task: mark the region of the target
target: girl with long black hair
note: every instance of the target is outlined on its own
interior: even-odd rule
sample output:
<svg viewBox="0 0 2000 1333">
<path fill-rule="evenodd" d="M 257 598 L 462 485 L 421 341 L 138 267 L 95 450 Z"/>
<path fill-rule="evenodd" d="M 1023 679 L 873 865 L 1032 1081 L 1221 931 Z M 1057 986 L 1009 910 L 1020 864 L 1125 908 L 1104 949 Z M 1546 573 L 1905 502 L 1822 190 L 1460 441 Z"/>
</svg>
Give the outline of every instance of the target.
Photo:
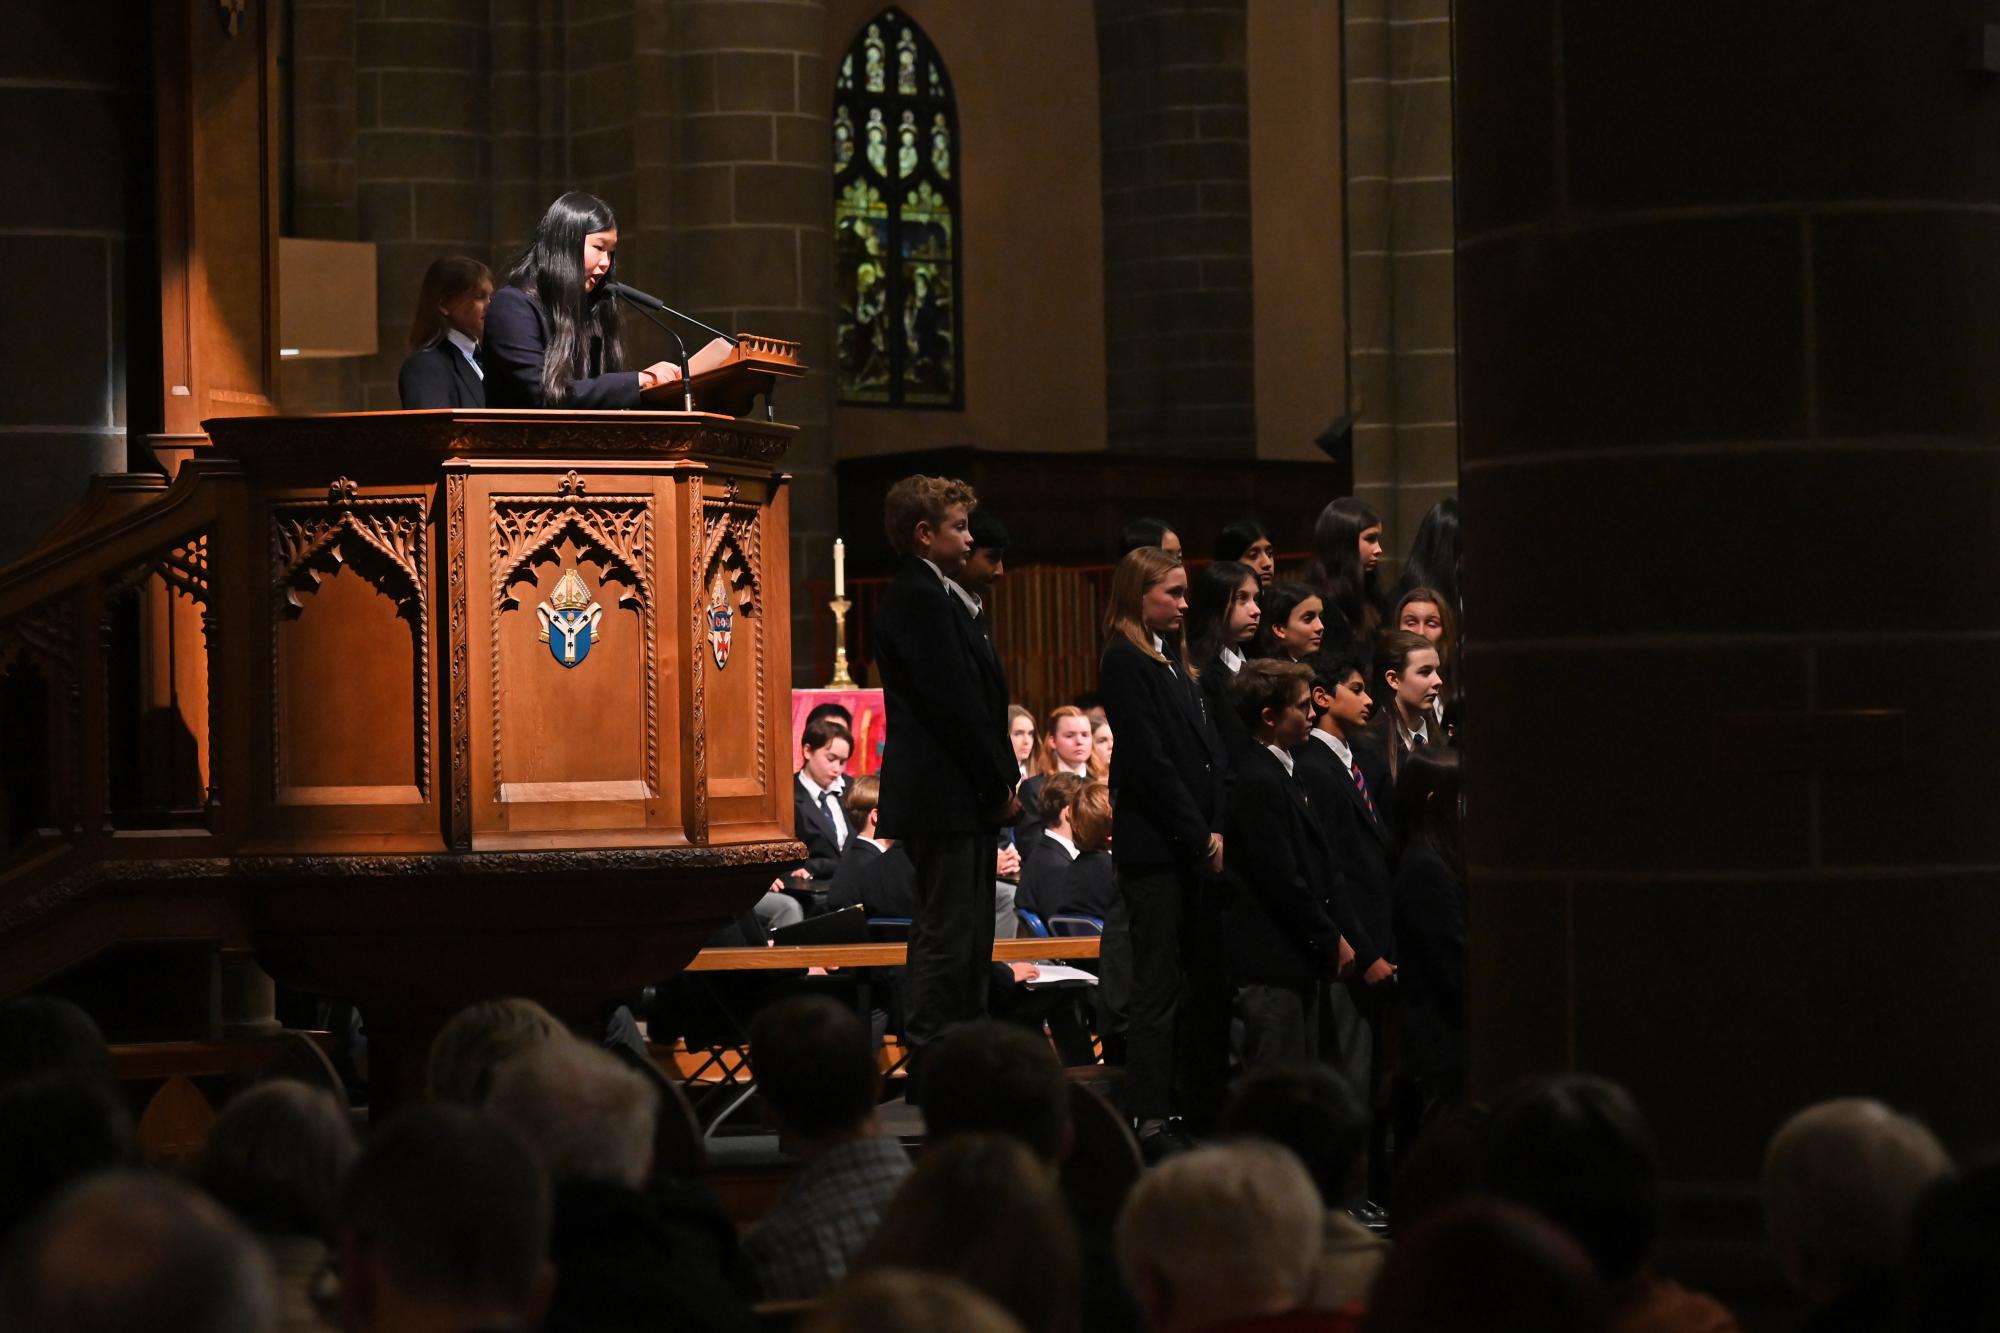
<svg viewBox="0 0 2000 1333">
<path fill-rule="evenodd" d="M 487 403 L 495 407 L 638 408 L 643 391 L 681 378 L 679 368 L 664 360 L 642 370 L 625 370 L 617 304 L 606 296 L 603 285 L 612 279 L 619 239 L 616 219 L 609 205 L 594 195 L 572 190 L 552 203 L 488 309 L 486 327 Z"/>
<path fill-rule="evenodd" d="M 1212 549 L 1213 558 L 1218 562 L 1228 561 L 1241 564 L 1256 573 L 1260 587 L 1268 586 L 1274 578 L 1276 565 L 1273 544 L 1266 528 L 1256 518 L 1245 518 L 1226 525 L 1219 530 Z"/>
<path fill-rule="evenodd" d="M 1443 593 L 1454 615 L 1462 611 L 1460 584 L 1460 512 L 1457 497 L 1446 497 L 1432 506 L 1420 523 L 1397 587 L 1399 592 L 1419 587 L 1428 587 Z"/>
<path fill-rule="evenodd" d="M 1251 655 L 1261 618 L 1258 575 L 1250 567 L 1228 560 L 1218 560 L 1190 574 L 1187 620 L 1190 660 L 1195 667 L 1207 706 L 1233 760 L 1239 747 L 1249 745 L 1249 733 L 1241 721 L 1230 694 L 1231 682 Z"/>
<path fill-rule="evenodd" d="M 1258 599 L 1261 606 L 1261 620 L 1254 656 L 1285 661 L 1309 661 L 1321 652 L 1326 638 L 1325 602 L 1317 591 L 1306 583 L 1281 581 L 1264 588 Z"/>
<path fill-rule="evenodd" d="M 1382 553 L 1382 520 L 1368 505 L 1353 497 L 1342 497 L 1329 503 L 1316 521 L 1313 535 L 1314 557 L 1304 580 L 1324 598 L 1329 647 L 1340 647 L 1349 642 L 1371 645 L 1382 623 L 1381 599 L 1377 584 L 1377 569 Z"/>
</svg>

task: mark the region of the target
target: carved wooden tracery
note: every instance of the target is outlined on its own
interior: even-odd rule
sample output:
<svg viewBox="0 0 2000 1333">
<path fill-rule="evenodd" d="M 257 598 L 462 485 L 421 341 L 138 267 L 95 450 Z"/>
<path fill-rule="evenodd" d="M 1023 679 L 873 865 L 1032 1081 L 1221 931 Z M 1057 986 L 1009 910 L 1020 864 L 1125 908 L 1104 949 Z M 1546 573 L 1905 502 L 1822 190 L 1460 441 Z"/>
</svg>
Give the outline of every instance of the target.
<svg viewBox="0 0 2000 1333">
<path fill-rule="evenodd" d="M 718 574 L 723 578 L 738 617 L 755 617 L 761 610 L 761 506 L 742 497 L 738 478 L 728 476 L 721 495 L 702 497 L 700 527 L 701 537 L 695 561 L 696 638 L 693 647 L 695 662 L 706 668 L 709 599 Z M 741 623 L 744 635 L 755 637 L 755 719 L 758 753 L 763 753 L 767 744 L 766 658 L 765 647 L 754 623 Z M 697 716 L 703 702 L 699 675 L 697 679 Z"/>
<path fill-rule="evenodd" d="M 180 594 L 200 609 L 200 623 L 206 660 L 208 736 L 211 758 L 204 800 L 211 808 L 222 799 L 218 768 L 213 759 L 217 712 L 215 661 L 218 647 L 218 623 L 209 583 L 209 538 L 205 532 L 184 539 L 156 557 L 139 561 L 110 579 L 104 586 L 104 603 L 100 610 L 100 630 L 109 651 L 113 600 L 142 588 L 152 578 L 158 578 L 170 594 Z M 107 775 L 116 759 L 110 752 L 111 731 L 106 725 Z M 105 794 L 106 809 L 110 804 L 108 789 Z M 103 702 L 108 711 L 111 702 L 107 697 Z"/>
<path fill-rule="evenodd" d="M 393 600 L 398 614 L 411 624 L 414 655 L 415 716 L 418 730 L 413 781 L 425 799 L 431 794 L 431 647 L 428 636 L 428 495 L 359 497 L 357 484 L 343 475 L 329 484 L 327 501 L 278 504 L 271 509 L 272 680 L 280 680 L 279 633 L 283 623 L 303 613 L 302 592 L 313 592 L 343 564 Z M 280 690 L 272 688 L 273 790 L 285 786 L 279 712 Z"/>
<path fill-rule="evenodd" d="M 500 689 L 500 648 L 504 613 L 521 607 L 513 592 L 515 584 L 531 576 L 531 566 L 546 555 L 552 558 L 565 538 L 575 542 L 580 554 L 597 562 L 607 578 L 615 575 L 630 586 L 618 595 L 617 604 L 639 611 L 644 655 L 646 782 L 654 794 L 660 789 L 658 730 L 658 656 L 655 629 L 656 600 L 651 574 L 654 557 L 653 496 L 646 494 L 589 496 L 586 481 L 573 470 L 560 479 L 557 495 L 494 495 L 491 501 L 489 565 L 493 572 L 488 619 L 491 627 L 489 662 L 491 689 L 497 699 Z M 493 779 L 496 797 L 502 782 L 502 708 L 491 709 Z"/>
</svg>

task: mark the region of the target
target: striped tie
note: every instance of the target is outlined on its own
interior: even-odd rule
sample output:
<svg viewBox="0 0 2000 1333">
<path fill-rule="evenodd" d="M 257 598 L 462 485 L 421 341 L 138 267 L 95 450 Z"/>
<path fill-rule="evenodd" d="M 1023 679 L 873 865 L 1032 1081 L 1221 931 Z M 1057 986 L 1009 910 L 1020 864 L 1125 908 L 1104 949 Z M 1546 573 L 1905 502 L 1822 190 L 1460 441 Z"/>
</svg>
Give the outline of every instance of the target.
<svg viewBox="0 0 2000 1333">
<path fill-rule="evenodd" d="M 1367 783 L 1360 766 L 1357 761 L 1352 764 L 1352 776 L 1372 817 L 1379 824 L 1380 820 L 1379 813 L 1371 797 Z"/>
</svg>

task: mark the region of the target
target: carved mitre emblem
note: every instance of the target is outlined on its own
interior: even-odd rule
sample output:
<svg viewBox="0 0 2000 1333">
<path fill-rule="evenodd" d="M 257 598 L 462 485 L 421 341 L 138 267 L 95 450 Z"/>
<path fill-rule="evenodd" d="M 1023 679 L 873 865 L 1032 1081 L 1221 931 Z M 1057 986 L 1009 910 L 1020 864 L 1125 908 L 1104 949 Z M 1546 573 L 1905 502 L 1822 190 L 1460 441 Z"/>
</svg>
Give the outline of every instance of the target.
<svg viewBox="0 0 2000 1333">
<path fill-rule="evenodd" d="M 709 630 L 708 637 L 717 670 L 725 668 L 729 657 L 734 614 L 727 600 L 727 582 L 719 569 L 711 587 L 711 598 L 708 609 Z"/>
<path fill-rule="evenodd" d="M 552 655 L 564 668 L 572 668 L 581 663 L 588 654 L 594 642 L 601 639 L 602 608 L 590 595 L 576 569 L 572 567 L 564 571 L 550 597 L 538 605 L 537 614 L 541 626 L 540 639 L 549 645 Z"/>
</svg>

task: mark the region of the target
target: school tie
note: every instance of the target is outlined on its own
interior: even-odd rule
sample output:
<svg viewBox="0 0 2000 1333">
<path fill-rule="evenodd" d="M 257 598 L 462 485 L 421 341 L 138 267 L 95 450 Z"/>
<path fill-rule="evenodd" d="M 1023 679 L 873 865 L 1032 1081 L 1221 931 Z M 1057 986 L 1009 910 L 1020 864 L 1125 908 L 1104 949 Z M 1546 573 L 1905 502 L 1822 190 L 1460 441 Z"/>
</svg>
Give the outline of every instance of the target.
<svg viewBox="0 0 2000 1333">
<path fill-rule="evenodd" d="M 1352 764 L 1352 775 L 1365 804 L 1374 819 L 1379 825 L 1380 821 L 1379 812 L 1372 800 L 1367 782 L 1360 766 L 1357 761 Z"/>
<path fill-rule="evenodd" d="M 821 791 L 819 798 L 819 804 L 826 817 L 828 825 L 834 833 L 837 846 L 844 846 L 841 823 L 835 816 L 832 804 L 832 790 Z"/>
</svg>

